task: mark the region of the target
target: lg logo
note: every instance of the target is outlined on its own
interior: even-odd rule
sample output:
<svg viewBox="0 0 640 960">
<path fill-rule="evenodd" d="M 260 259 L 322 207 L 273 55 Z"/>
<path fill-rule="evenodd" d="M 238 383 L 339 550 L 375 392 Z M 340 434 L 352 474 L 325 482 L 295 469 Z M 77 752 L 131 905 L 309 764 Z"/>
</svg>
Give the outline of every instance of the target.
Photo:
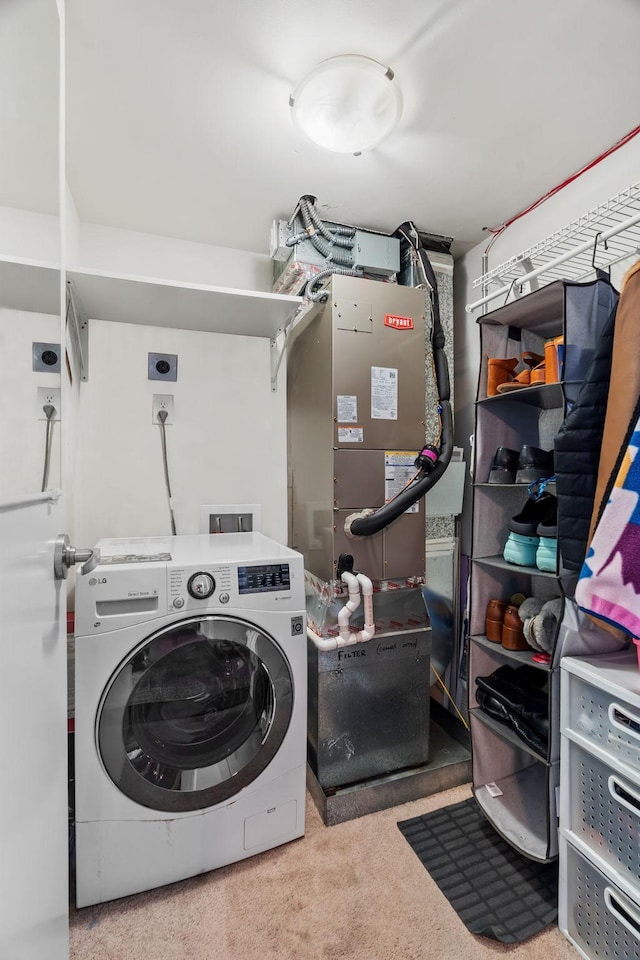
<svg viewBox="0 0 640 960">
<path fill-rule="evenodd" d="M 105 577 L 102 577 L 98 578 L 92 578 L 88 581 L 90 586 L 94 586 L 98 584 L 106 584 L 107 582 L 107 578 Z"/>
</svg>

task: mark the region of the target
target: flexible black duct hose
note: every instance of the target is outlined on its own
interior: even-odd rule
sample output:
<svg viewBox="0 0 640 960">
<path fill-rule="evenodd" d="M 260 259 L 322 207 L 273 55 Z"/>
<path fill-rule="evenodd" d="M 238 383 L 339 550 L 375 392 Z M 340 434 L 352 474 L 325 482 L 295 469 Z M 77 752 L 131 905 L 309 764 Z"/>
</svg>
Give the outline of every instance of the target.
<svg viewBox="0 0 640 960">
<path fill-rule="evenodd" d="M 451 406 L 448 400 L 441 403 L 442 443 L 438 458 L 430 471 L 426 473 L 412 485 L 404 490 L 392 501 L 368 516 L 354 519 L 350 525 L 349 531 L 353 537 L 365 537 L 374 535 L 394 521 L 428 492 L 440 478 L 448 467 L 453 449 L 453 428 Z"/>
<path fill-rule="evenodd" d="M 453 418 L 450 400 L 450 384 L 447 358 L 444 352 L 445 340 L 440 317 L 438 290 L 436 277 L 426 252 L 419 244 L 418 232 L 412 222 L 405 222 L 396 231 L 394 235 L 411 244 L 416 251 L 430 287 L 433 318 L 431 341 L 432 345 L 435 381 L 439 402 L 438 410 L 441 424 L 440 446 L 437 461 L 423 469 L 423 473 L 416 482 L 401 492 L 394 500 L 367 516 L 357 518 L 352 521 L 347 532 L 354 537 L 372 536 L 394 521 L 429 491 L 441 477 L 449 465 L 453 451 Z"/>
</svg>

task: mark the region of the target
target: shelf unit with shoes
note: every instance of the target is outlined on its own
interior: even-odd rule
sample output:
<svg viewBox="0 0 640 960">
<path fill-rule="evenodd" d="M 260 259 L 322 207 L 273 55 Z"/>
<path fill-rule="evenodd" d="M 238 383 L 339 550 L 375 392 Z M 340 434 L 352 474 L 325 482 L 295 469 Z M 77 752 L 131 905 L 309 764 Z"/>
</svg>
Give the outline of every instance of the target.
<svg viewBox="0 0 640 960">
<path fill-rule="evenodd" d="M 573 595 L 577 574 L 564 568 L 554 522 L 553 450 L 555 437 L 579 393 L 601 331 L 615 305 L 617 293 L 606 280 L 599 279 L 587 284 L 559 280 L 480 317 L 481 361 L 477 390 L 474 450 L 473 521 L 469 616 L 469 709 L 471 730 L 473 791 L 479 805 L 496 830 L 525 856 L 542 863 L 558 857 L 557 798 L 560 775 L 560 630 L 566 598 Z M 494 616 L 502 602 L 508 626 L 501 636 Z M 514 643 L 514 629 L 520 619 L 521 641 Z M 531 359 L 544 357 L 534 366 Z"/>
</svg>

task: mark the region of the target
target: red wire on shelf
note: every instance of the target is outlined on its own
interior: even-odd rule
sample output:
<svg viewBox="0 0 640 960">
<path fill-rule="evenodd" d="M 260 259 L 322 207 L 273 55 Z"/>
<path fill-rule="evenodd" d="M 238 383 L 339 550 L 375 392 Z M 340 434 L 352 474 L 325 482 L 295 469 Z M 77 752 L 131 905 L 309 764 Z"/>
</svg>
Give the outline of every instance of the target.
<svg viewBox="0 0 640 960">
<path fill-rule="evenodd" d="M 640 133 L 640 124 L 619 140 L 568 178 L 547 192 L 527 207 L 506 221 L 499 227 L 490 227 L 484 228 L 493 235 L 484 251 L 486 255 L 497 238 L 513 223 L 533 210 L 588 171 L 626 144 Z"/>
</svg>

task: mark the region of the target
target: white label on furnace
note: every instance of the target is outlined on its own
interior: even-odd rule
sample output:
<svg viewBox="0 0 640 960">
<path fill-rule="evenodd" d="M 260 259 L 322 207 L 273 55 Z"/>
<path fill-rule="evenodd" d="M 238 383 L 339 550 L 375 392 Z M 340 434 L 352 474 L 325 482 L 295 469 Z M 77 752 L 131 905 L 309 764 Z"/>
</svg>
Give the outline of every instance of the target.
<svg viewBox="0 0 640 960">
<path fill-rule="evenodd" d="M 398 451 L 385 451 L 385 502 L 388 502 L 400 492 L 416 474 L 417 470 L 414 463 L 417 453 Z M 406 510 L 405 513 L 418 513 L 420 504 L 416 503 Z"/>
<path fill-rule="evenodd" d="M 337 421 L 340 423 L 357 423 L 357 396 L 337 395 Z"/>
<path fill-rule="evenodd" d="M 371 371 L 371 419 L 398 420 L 398 370 L 394 368 L 387 368 L 372 366 Z"/>
<path fill-rule="evenodd" d="M 362 427 L 338 427 L 338 442 L 345 443 L 362 443 L 364 431 Z"/>
</svg>

